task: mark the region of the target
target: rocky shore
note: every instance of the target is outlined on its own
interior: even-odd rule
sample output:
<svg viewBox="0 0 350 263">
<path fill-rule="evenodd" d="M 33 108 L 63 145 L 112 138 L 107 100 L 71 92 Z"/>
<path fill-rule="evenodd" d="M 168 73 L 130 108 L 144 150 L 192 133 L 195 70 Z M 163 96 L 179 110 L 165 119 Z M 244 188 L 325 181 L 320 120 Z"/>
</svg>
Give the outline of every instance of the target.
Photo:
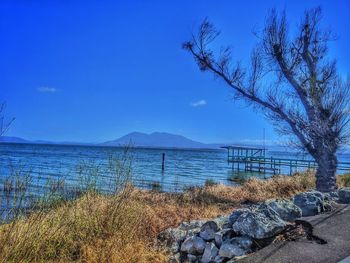
<svg viewBox="0 0 350 263">
<path fill-rule="evenodd" d="M 206 263 L 215 263 L 234 262 L 266 246 L 272 242 L 278 237 L 285 237 L 296 229 L 302 224 L 302 217 L 312 216 L 329 211 L 339 203 L 350 203 L 350 188 L 343 188 L 335 192 L 327 193 L 323 193 L 316 191 L 312 191 L 301 193 L 290 199 L 273 199 L 260 203 L 254 203 L 246 205 L 242 208 L 234 210 L 230 215 L 222 216 L 209 220 L 196 220 L 188 222 L 184 222 L 176 228 L 169 228 L 159 234 L 158 238 L 159 244 L 167 249 L 173 255 L 169 261 L 173 263 L 191 262 Z"/>
</svg>

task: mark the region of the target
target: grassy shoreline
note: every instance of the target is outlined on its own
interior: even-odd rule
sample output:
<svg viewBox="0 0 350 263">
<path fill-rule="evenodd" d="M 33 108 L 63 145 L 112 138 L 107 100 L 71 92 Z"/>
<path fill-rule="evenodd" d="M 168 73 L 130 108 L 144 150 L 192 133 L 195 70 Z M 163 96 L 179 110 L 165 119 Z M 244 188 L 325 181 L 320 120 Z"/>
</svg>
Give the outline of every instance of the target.
<svg viewBox="0 0 350 263">
<path fill-rule="evenodd" d="M 315 183 L 314 172 L 308 171 L 290 176 L 277 176 L 267 180 L 250 179 L 239 186 L 226 186 L 221 184 L 209 183 L 202 187 L 192 187 L 180 193 L 172 193 L 144 190 L 138 189 L 128 184 L 117 194 L 108 196 L 93 191 L 89 191 L 76 200 L 66 201 L 64 200 L 42 210 L 37 210 L 31 214 L 0 226 L 0 262 L 126 262 L 166 262 L 169 255 L 156 246 L 155 239 L 160 232 L 167 228 L 178 226 L 181 222 L 196 219 L 206 219 L 229 213 L 248 202 L 256 202 L 274 198 L 289 198 L 296 194 L 313 188 Z M 340 185 L 344 185 L 344 178 L 339 180 Z"/>
<path fill-rule="evenodd" d="M 81 197 L 73 201 L 62 201 L 48 208 L 37 210 L 28 216 L 14 220 L 7 224 L 0 226 L 0 261 L 5 262 L 68 262 L 72 261 L 81 262 L 166 262 L 168 257 L 166 252 L 158 249 L 155 245 L 155 238 L 164 229 L 176 226 L 184 221 L 209 218 L 228 213 L 240 206 L 244 202 L 254 202 L 277 197 L 289 197 L 297 193 L 313 187 L 314 182 L 313 175 L 309 173 L 295 175 L 291 177 L 277 177 L 267 180 L 250 179 L 241 186 L 236 187 L 210 183 L 202 187 L 192 187 L 180 193 L 171 193 L 143 190 L 138 189 L 128 184 L 117 194 L 108 196 L 93 191 L 89 191 Z"/>
</svg>

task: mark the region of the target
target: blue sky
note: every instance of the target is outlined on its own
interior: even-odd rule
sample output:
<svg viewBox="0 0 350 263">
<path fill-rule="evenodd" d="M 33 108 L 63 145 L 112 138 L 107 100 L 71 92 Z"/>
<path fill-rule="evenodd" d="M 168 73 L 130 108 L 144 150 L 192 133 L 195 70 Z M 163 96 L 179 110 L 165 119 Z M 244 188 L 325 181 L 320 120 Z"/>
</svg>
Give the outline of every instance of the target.
<svg viewBox="0 0 350 263">
<path fill-rule="evenodd" d="M 264 127 L 268 141 L 278 139 L 270 124 L 259 114 L 241 104 L 232 101 L 232 92 L 220 81 L 199 71 L 191 56 L 181 49 L 181 44 L 189 38 L 192 30 L 207 16 L 222 32 L 221 44 L 232 44 L 236 57 L 245 61 L 256 41 L 252 34 L 252 29 L 261 26 L 267 11 L 271 8 L 286 9 L 292 25 L 296 24 L 305 8 L 321 5 L 324 12 L 324 23 L 332 28 L 341 37 L 331 45 L 331 55 L 337 58 L 340 72 L 345 76 L 349 73 L 350 59 L 350 32 L 350 1 L 157 1 L 0 1 L 0 90 L 0 100 L 7 102 L 6 114 L 17 118 L 7 135 L 43 140 L 97 142 L 113 139 L 133 131 L 149 132 L 162 131 L 180 134 L 204 142 L 228 142 L 244 140 L 262 140 Z"/>
</svg>

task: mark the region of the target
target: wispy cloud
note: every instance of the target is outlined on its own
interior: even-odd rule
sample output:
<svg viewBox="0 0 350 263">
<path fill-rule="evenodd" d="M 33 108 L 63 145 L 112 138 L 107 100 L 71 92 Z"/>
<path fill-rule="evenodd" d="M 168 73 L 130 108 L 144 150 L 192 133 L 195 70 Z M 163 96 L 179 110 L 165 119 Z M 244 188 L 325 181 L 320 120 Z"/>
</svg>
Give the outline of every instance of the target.
<svg viewBox="0 0 350 263">
<path fill-rule="evenodd" d="M 190 103 L 191 106 L 194 107 L 204 106 L 207 105 L 207 101 L 203 99 L 195 102 Z"/>
<path fill-rule="evenodd" d="M 53 87 L 41 86 L 43 87 L 38 87 L 37 90 L 38 92 L 47 93 L 53 93 L 57 92 L 57 89 Z"/>
</svg>

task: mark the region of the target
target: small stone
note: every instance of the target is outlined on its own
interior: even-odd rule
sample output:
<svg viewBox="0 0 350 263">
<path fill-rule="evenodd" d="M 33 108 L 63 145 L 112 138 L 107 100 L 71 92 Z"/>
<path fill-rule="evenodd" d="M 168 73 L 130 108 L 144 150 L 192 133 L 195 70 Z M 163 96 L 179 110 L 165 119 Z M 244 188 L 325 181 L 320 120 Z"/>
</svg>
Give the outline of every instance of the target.
<svg viewBox="0 0 350 263">
<path fill-rule="evenodd" d="M 229 222 L 229 217 L 227 216 L 219 216 L 219 217 L 212 220 L 216 223 L 217 223 L 217 224 L 219 228 L 220 229 L 227 228 L 227 226 Z"/>
<path fill-rule="evenodd" d="M 320 198 L 322 202 L 323 200 L 324 202 L 324 194 L 321 192 L 314 190 L 308 192 L 311 193 Z"/>
<path fill-rule="evenodd" d="M 195 229 L 200 229 L 200 227 L 206 222 L 203 220 L 192 220 L 188 222 L 185 222 L 181 223 L 179 227 L 177 228 L 184 231 L 187 231 Z"/>
<path fill-rule="evenodd" d="M 221 231 L 217 233 L 215 233 L 214 240 L 216 246 L 220 248 L 221 244 L 222 244 L 223 240 L 222 232 Z"/>
<path fill-rule="evenodd" d="M 246 252 L 243 249 L 236 245 L 228 243 L 223 243 L 219 251 L 219 255 L 222 257 L 230 259 L 237 255 L 242 255 Z"/>
<path fill-rule="evenodd" d="M 198 263 L 199 262 L 199 258 L 195 255 L 191 254 L 188 254 L 187 257 L 188 262 L 191 263 Z"/>
<path fill-rule="evenodd" d="M 225 259 L 222 257 L 218 255 L 217 255 L 214 260 L 215 263 L 223 263 Z"/>
<path fill-rule="evenodd" d="M 349 204 L 350 202 L 350 188 L 343 188 L 338 190 L 339 199 L 339 203 Z"/>
<path fill-rule="evenodd" d="M 324 210 L 325 212 L 329 212 L 332 211 L 336 203 L 333 201 L 325 201 L 324 204 Z"/>
<path fill-rule="evenodd" d="M 230 259 L 236 256 L 241 256 L 246 254 L 250 252 L 251 251 L 252 241 L 249 237 L 245 236 L 241 237 L 235 237 L 228 241 L 225 241 L 220 248 L 219 253 L 220 256 L 225 258 L 229 258 Z"/>
<path fill-rule="evenodd" d="M 212 221 L 208 221 L 202 225 L 200 233 L 200 237 L 207 241 L 211 241 L 214 240 L 215 234 L 217 232 L 220 230 L 216 222 Z"/>
<path fill-rule="evenodd" d="M 187 235 L 187 232 L 185 231 L 180 230 L 176 228 L 170 228 L 165 230 L 158 235 L 158 239 L 161 245 L 165 246 L 168 249 L 172 252 L 174 253 L 178 252 L 180 247 L 179 243 L 184 240 Z"/>
<path fill-rule="evenodd" d="M 272 208 L 273 210 L 277 212 L 280 217 L 284 220 L 292 222 L 293 221 L 298 218 L 302 216 L 302 210 L 291 201 L 286 199 L 275 199 L 267 201 L 264 203 L 266 204 Z"/>
<path fill-rule="evenodd" d="M 309 191 L 311 192 L 306 192 L 299 194 L 294 197 L 294 204 L 298 206 L 302 211 L 302 216 L 311 216 L 316 215 L 324 211 L 324 197 L 322 193 L 315 191 Z"/>
<path fill-rule="evenodd" d="M 329 192 L 329 195 L 333 198 L 339 198 L 339 195 L 337 191 L 332 191 L 334 192 Z"/>
<path fill-rule="evenodd" d="M 234 230 L 230 228 L 226 228 L 216 233 L 215 232 L 214 241 L 217 247 L 220 247 L 223 242 L 237 236 L 238 235 Z"/>
<path fill-rule="evenodd" d="M 172 256 L 170 258 L 168 262 L 169 263 L 181 263 L 181 259 L 180 261 L 181 256 L 180 253 L 177 253 Z"/>
<path fill-rule="evenodd" d="M 202 263 L 208 263 L 214 260 L 217 255 L 218 255 L 219 249 L 212 243 L 207 243 L 207 244 L 204 251 L 202 258 Z"/>
<path fill-rule="evenodd" d="M 201 238 L 196 236 L 192 236 L 185 239 L 181 246 L 181 252 L 185 252 L 189 254 L 191 254 L 198 255 L 203 254 L 206 244 L 206 242 Z"/>
<path fill-rule="evenodd" d="M 336 192 L 330 192 L 328 193 L 324 193 L 324 201 L 338 201 L 339 197 L 338 193 Z"/>
</svg>

